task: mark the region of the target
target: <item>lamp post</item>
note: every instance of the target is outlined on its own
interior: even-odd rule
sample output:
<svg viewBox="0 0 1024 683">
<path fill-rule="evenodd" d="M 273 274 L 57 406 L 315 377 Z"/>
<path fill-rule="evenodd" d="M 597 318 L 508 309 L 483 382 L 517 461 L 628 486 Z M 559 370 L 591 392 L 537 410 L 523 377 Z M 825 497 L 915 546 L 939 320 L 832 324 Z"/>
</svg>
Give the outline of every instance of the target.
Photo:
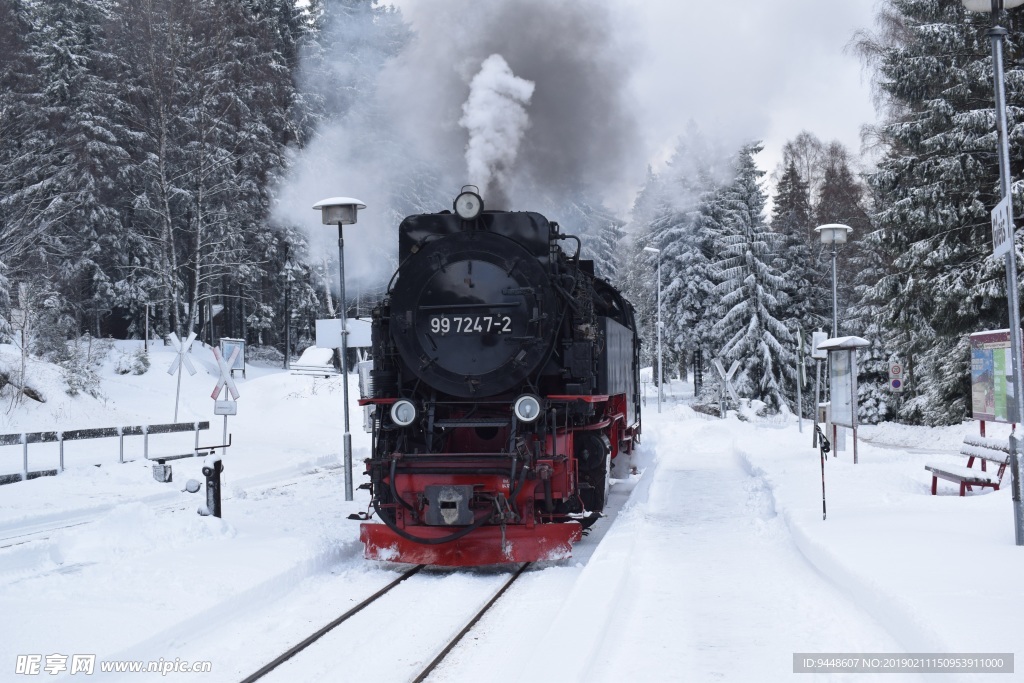
<svg viewBox="0 0 1024 683">
<path fill-rule="evenodd" d="M 335 197 L 319 201 L 312 209 L 321 211 L 323 225 L 338 225 L 339 264 L 340 282 L 339 311 L 341 322 L 341 355 L 344 423 L 343 446 L 343 459 L 345 483 L 345 501 L 353 501 L 353 478 L 349 413 L 347 345 L 347 332 L 346 323 L 344 253 L 343 224 L 356 224 L 358 210 L 367 208 L 360 200 L 344 197 Z"/>
<path fill-rule="evenodd" d="M 293 281 L 293 265 L 289 257 L 285 263 L 286 284 L 285 299 L 285 338 L 286 343 L 284 368 L 290 370 L 291 342 L 291 317 L 290 296 L 291 284 Z"/>
<path fill-rule="evenodd" d="M 1008 148 L 1002 41 L 1008 30 L 998 25 L 999 13 L 1002 9 L 1010 9 L 1024 4 L 1024 0 L 961 0 L 966 9 L 975 12 L 991 12 L 992 26 L 987 33 L 991 41 L 993 61 L 995 108 L 999 145 L 999 163 L 1002 200 L 1006 205 L 1006 217 L 1009 228 L 1009 247 L 1005 254 L 1010 332 L 1010 344 L 1012 371 L 1011 384 L 1015 402 L 1017 422 L 1024 419 L 1024 398 L 1021 381 L 1024 376 L 1022 369 L 1018 280 L 1016 263 L 1015 234 L 1010 186 L 1009 146 Z M 1019 438 L 1014 432 L 1010 438 L 1010 460 L 1012 497 L 1015 521 L 1015 538 L 1017 546 L 1024 546 L 1024 505 L 1021 494 L 1021 472 L 1018 454 L 1020 450 Z"/>
<path fill-rule="evenodd" d="M 657 255 L 657 343 L 658 369 L 658 413 L 661 413 L 663 392 L 662 352 L 661 343 L 662 332 L 661 311 L 661 276 L 660 257 L 661 249 L 647 246 L 643 250 Z"/>
<path fill-rule="evenodd" d="M 833 319 L 832 334 L 834 338 L 839 336 L 838 323 L 837 292 L 837 245 L 846 243 L 848 235 L 853 230 L 848 226 L 841 224 L 825 224 L 814 229 L 819 233 L 822 244 L 827 246 L 831 244 L 832 266 L 832 289 Z"/>
</svg>

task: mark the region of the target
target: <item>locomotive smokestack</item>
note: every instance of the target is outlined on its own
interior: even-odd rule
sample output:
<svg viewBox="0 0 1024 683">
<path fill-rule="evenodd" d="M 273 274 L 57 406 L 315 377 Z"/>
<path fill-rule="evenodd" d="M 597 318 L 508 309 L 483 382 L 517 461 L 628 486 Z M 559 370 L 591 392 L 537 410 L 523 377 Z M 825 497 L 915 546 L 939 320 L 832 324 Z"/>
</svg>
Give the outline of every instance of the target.
<svg viewBox="0 0 1024 683">
<path fill-rule="evenodd" d="M 482 62 L 481 69 L 471 81 L 469 96 L 463 106 L 463 116 L 458 123 L 470 133 L 465 155 L 469 180 L 480 187 L 492 208 L 509 209 L 507 184 L 524 134 L 530 123 L 526 108 L 534 92 L 534 83 L 515 76 L 504 58 L 498 54 L 493 54 Z"/>
</svg>

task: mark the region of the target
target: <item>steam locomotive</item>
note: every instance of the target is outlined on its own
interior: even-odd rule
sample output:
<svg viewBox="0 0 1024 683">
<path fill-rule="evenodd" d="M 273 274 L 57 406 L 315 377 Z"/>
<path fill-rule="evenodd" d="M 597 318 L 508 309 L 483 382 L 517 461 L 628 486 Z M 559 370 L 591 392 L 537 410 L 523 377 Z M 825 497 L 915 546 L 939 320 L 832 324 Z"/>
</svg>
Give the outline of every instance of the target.
<svg viewBox="0 0 1024 683">
<path fill-rule="evenodd" d="M 372 318 L 373 369 L 361 403 L 372 407 L 372 456 L 365 462 L 375 520 L 362 523 L 360 535 L 366 558 L 407 563 L 464 566 L 564 558 L 606 505 L 612 460 L 633 450 L 640 437 L 639 340 L 632 307 L 614 287 L 594 274 L 593 261 L 580 259 L 581 242 L 537 212 L 484 211 L 482 197 L 468 185 L 454 202 L 454 211 L 408 216 L 399 227 L 399 267 Z M 576 243 L 570 255 L 561 246 L 567 241 Z"/>
</svg>

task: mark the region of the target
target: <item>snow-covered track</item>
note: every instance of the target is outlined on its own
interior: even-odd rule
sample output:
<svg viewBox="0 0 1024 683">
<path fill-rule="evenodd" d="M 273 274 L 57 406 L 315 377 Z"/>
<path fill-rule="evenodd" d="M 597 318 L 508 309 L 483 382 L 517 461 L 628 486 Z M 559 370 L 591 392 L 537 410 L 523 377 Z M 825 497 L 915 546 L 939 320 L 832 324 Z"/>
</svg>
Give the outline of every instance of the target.
<svg viewBox="0 0 1024 683">
<path fill-rule="evenodd" d="M 420 683 L 425 680 L 444 659 L 473 628 L 498 600 L 525 571 L 532 563 L 524 563 L 503 585 L 495 594 L 473 617 L 460 632 L 455 635 L 441 651 L 414 680 L 413 683 Z"/>
<path fill-rule="evenodd" d="M 270 661 L 253 674 L 241 679 L 241 683 L 253 683 L 266 677 L 273 680 L 321 680 L 316 671 L 322 659 L 329 658 L 328 671 L 335 672 L 339 655 L 351 665 L 353 650 L 346 650 L 347 655 L 340 655 L 338 634 L 332 634 L 333 643 L 327 642 L 326 636 L 354 616 L 375 603 L 381 606 L 348 627 L 364 633 L 383 634 L 394 630 L 395 605 L 385 606 L 382 598 L 427 566 L 417 565 L 406 571 L 378 591 Z M 449 599 L 445 616 L 449 624 L 428 628 L 429 637 L 423 636 L 408 653 L 399 648 L 392 653 L 394 660 L 404 661 L 407 669 L 401 676 L 417 683 L 424 681 L 445 659 L 533 563 L 524 563 L 509 575 L 503 573 L 490 577 L 499 581 L 487 581 L 478 588 L 490 588 L 481 596 L 472 591 L 455 599 Z M 463 573 L 457 570 L 441 576 L 423 574 L 415 581 L 407 583 L 409 595 L 423 596 L 440 591 L 437 581 Z M 390 602 L 398 601 L 401 612 L 406 614 L 410 611 L 409 597 L 396 594 Z M 391 641 L 396 644 L 404 641 Z"/>
<path fill-rule="evenodd" d="M 325 635 L 409 578 L 423 569 L 426 565 L 416 565 L 390 583 L 337 618 L 272 660 L 252 674 L 242 679 L 241 683 L 252 683 L 262 678 L 320 639 Z"/>
<path fill-rule="evenodd" d="M 83 525 L 91 523 L 94 520 L 85 520 L 61 525 L 57 525 L 40 530 L 16 532 L 0 537 L 0 550 L 26 544 L 48 540 L 51 533 L 65 529 Z"/>
</svg>

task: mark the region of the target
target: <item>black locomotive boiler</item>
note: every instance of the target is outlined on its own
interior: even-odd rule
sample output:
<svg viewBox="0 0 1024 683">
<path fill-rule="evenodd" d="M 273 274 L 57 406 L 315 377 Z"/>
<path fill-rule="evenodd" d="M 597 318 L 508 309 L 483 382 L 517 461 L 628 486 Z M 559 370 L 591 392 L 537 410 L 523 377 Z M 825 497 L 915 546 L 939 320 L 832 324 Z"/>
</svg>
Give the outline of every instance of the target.
<svg viewBox="0 0 1024 683">
<path fill-rule="evenodd" d="M 606 504 L 613 459 L 632 451 L 640 436 L 639 341 L 632 307 L 614 287 L 594 274 L 592 261 L 580 259 L 580 239 L 561 233 L 558 224 L 535 212 L 485 211 L 479 194 L 465 190 L 455 201 L 455 211 L 408 216 L 399 227 L 399 266 L 383 303 L 373 311 L 372 336 L 374 365 L 364 405 L 373 405 L 372 455 L 366 462 L 375 521 L 363 522 L 360 535 L 368 559 L 441 565 L 475 565 L 566 558 L 583 529 Z"/>
</svg>

